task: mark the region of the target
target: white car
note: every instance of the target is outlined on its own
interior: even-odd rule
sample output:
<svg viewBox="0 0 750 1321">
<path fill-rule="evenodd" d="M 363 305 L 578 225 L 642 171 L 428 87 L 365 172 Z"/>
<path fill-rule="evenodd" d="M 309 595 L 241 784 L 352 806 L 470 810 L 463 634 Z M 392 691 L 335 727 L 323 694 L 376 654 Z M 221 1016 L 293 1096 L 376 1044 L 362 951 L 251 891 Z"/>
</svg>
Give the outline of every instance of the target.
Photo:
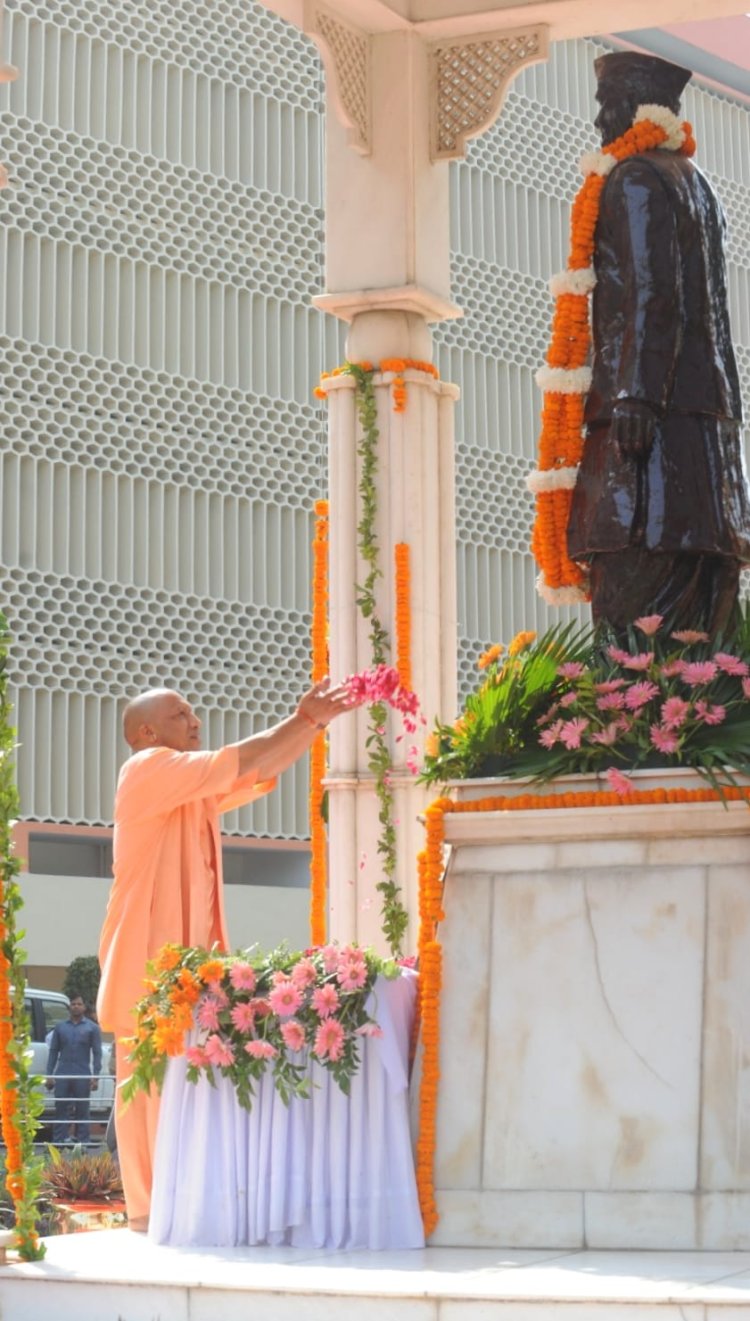
<svg viewBox="0 0 750 1321">
<path fill-rule="evenodd" d="M 45 1087 L 49 1049 L 47 1042 L 50 1033 L 58 1022 L 67 1020 L 69 1016 L 69 998 L 61 993 L 27 987 L 25 994 L 25 1005 L 29 1018 L 33 1059 L 32 1072 L 40 1076 L 45 1098 L 44 1121 L 48 1122 L 54 1114 L 54 1094 Z M 114 1097 L 115 1081 L 110 1069 L 111 1043 L 104 1041 L 102 1047 L 102 1061 L 99 1085 L 91 1094 L 91 1119 L 97 1123 L 106 1122 L 111 1111 Z"/>
</svg>

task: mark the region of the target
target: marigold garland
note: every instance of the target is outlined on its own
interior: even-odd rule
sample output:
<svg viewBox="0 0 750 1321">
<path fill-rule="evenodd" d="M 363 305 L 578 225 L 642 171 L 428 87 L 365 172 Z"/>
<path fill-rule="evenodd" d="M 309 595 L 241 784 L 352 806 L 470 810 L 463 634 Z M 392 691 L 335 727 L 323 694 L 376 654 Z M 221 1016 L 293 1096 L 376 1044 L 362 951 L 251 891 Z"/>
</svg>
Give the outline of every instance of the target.
<svg viewBox="0 0 750 1321">
<path fill-rule="evenodd" d="M 26 955 L 21 947 L 15 916 L 23 905 L 16 878 L 20 865 L 13 851 L 11 824 L 18 815 L 18 797 L 13 776 L 12 756 L 15 744 L 15 733 L 9 722 L 5 674 L 7 659 L 5 620 L 0 616 L 0 1125 L 6 1150 L 6 1188 L 14 1204 L 15 1218 L 14 1235 L 16 1248 L 24 1260 L 38 1260 L 45 1254 L 37 1232 L 37 1203 L 43 1161 L 34 1153 L 34 1140 L 43 1103 L 29 1070 L 30 1040 L 28 1020 L 24 1004 Z"/>
<path fill-rule="evenodd" d="M 320 399 L 327 399 L 327 391 L 322 383 L 327 379 L 350 373 L 352 367 L 356 367 L 367 373 L 379 372 L 383 374 L 389 373 L 393 375 L 392 383 L 393 391 L 393 412 L 402 413 L 406 411 L 407 395 L 406 384 L 403 373 L 407 370 L 421 371 L 438 380 L 439 375 L 437 367 L 430 362 L 408 358 L 384 358 L 377 364 L 365 361 L 357 363 L 346 363 L 330 372 L 322 372 L 320 378 L 321 384 L 313 390 L 314 396 Z"/>
<path fill-rule="evenodd" d="M 542 426 L 539 441 L 537 470 L 530 475 L 528 484 L 536 498 L 536 517 L 532 538 L 532 550 L 540 570 L 538 589 L 549 603 L 564 604 L 587 599 L 585 570 L 569 558 L 567 551 L 567 528 L 572 496 L 583 447 L 583 408 L 592 375 L 587 363 L 591 339 L 588 300 L 596 281 L 593 266 L 594 240 L 602 192 L 609 174 L 618 162 L 659 147 L 689 156 L 696 150 L 691 127 L 662 106 L 649 105 L 638 107 L 632 126 L 618 140 L 583 157 L 580 168 L 586 177 L 572 205 L 569 268 L 549 281 L 555 304 L 547 363 L 536 376 L 543 391 Z"/>
<path fill-rule="evenodd" d="M 395 574 L 395 622 L 396 644 L 396 667 L 401 684 L 405 688 L 412 690 L 411 643 L 412 622 L 411 617 L 411 603 L 410 548 L 408 543 L 400 542 L 394 546 Z"/>
<path fill-rule="evenodd" d="M 323 816 L 324 789 L 323 784 L 326 766 L 326 734 L 322 732 L 314 739 L 310 752 L 309 824 L 311 843 L 310 939 L 313 946 L 324 945 L 326 940 L 327 843 L 325 822 Z M 316 519 L 313 547 L 312 638 L 312 682 L 318 683 L 326 676 L 328 668 L 328 638 L 327 634 L 328 594 L 328 501 L 319 499 L 315 504 Z"/>
<path fill-rule="evenodd" d="M 425 811 L 425 847 L 417 857 L 419 889 L 419 1012 L 421 1020 L 422 1070 L 419 1098 L 419 1129 L 416 1147 L 416 1181 L 426 1237 L 433 1232 L 439 1220 L 434 1189 L 434 1168 L 439 1070 L 440 995 L 442 980 L 442 948 L 437 936 L 438 923 L 444 919 L 442 904 L 444 863 L 445 815 L 451 813 L 617 807 L 639 805 L 685 804 L 717 801 L 741 801 L 750 805 L 750 788 L 726 786 L 720 792 L 711 788 L 634 790 L 625 794 L 606 791 L 577 791 L 553 794 L 502 795 L 458 802 L 444 797 L 434 800 Z"/>
</svg>

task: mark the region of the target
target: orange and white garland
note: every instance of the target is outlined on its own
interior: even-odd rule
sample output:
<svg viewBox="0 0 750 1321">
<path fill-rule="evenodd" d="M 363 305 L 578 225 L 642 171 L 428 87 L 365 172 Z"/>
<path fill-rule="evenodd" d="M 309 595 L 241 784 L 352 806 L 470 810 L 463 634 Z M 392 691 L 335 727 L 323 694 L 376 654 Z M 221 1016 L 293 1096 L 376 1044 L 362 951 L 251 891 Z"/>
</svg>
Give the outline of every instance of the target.
<svg viewBox="0 0 750 1321">
<path fill-rule="evenodd" d="M 311 843 L 310 939 L 313 946 L 324 945 L 326 940 L 327 834 L 322 812 L 324 793 L 323 783 L 326 769 L 326 734 L 322 731 L 315 739 L 310 750 L 309 824 Z M 320 500 L 315 503 L 316 522 L 313 544 L 312 639 L 312 683 L 318 683 L 326 676 L 328 668 L 327 608 L 328 604 L 328 501 Z"/>
<path fill-rule="evenodd" d="M 594 239 L 602 192 L 608 175 L 621 160 L 658 148 L 690 156 L 696 151 L 691 126 L 661 105 L 640 105 L 630 129 L 615 141 L 583 157 L 579 166 L 585 178 L 572 206 L 569 268 L 552 278 L 549 286 L 555 301 L 551 341 L 545 366 L 538 371 L 536 380 L 543 392 L 542 427 L 539 442 L 537 469 L 526 480 L 536 499 L 536 516 L 531 545 L 539 568 L 538 591 L 548 603 L 562 605 L 587 600 L 585 568 L 570 559 L 567 552 L 567 524 L 583 446 L 583 415 L 585 398 L 591 384 L 591 369 L 587 364 L 591 339 L 588 300 L 596 282 L 593 265 Z"/>
</svg>

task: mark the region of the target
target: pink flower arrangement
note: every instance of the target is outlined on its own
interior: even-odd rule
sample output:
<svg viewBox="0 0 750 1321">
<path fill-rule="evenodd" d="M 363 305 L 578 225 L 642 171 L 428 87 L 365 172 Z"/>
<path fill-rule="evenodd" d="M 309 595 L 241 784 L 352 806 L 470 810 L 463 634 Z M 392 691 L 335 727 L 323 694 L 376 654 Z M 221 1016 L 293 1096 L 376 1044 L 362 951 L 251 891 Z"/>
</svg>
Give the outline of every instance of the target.
<svg viewBox="0 0 750 1321">
<path fill-rule="evenodd" d="M 309 1095 L 311 1060 L 330 1070 L 342 1087 L 347 1088 L 361 1058 L 361 1039 L 380 1033 L 367 1007 L 376 977 L 402 975 L 394 960 L 385 960 L 353 944 L 333 944 L 296 954 L 282 948 L 266 956 L 252 951 L 238 956 L 222 955 L 222 975 L 208 985 L 195 1006 L 195 1030 L 185 1050 L 188 1081 L 195 1082 L 217 1069 L 233 1082 L 239 1103 L 250 1109 L 255 1085 L 272 1062 L 272 1081 L 283 1098 Z M 161 1084 L 166 1066 L 169 1034 L 161 1030 L 182 1003 L 178 996 L 187 986 L 200 985 L 198 971 L 208 960 L 207 950 L 170 948 L 170 959 L 149 965 L 149 992 L 138 1005 L 136 1033 L 132 1043 L 132 1074 L 126 1085 L 131 1096 L 138 1089 Z"/>
<path fill-rule="evenodd" d="M 715 785 L 736 772 L 750 776 L 750 609 L 729 639 L 713 641 L 700 629 L 669 629 L 657 613 L 640 616 L 624 634 L 608 644 L 596 631 L 585 636 L 568 624 L 554 628 L 510 663 L 492 664 L 455 725 L 437 727 L 421 778 L 428 784 L 494 775 L 530 778 L 538 783 L 570 772 L 602 772 L 661 766 L 693 767 Z M 620 780 L 616 792 L 626 792 Z"/>
<path fill-rule="evenodd" d="M 557 675 L 569 686 L 561 692 L 558 684 L 552 704 L 535 719 L 538 744 L 547 752 L 554 752 L 556 769 L 596 769 L 606 759 L 614 758 L 635 766 L 653 759 L 656 754 L 690 765 L 690 748 L 706 746 L 706 730 L 724 725 L 750 696 L 750 664 L 733 652 L 717 650 L 714 655 L 693 659 L 684 653 L 688 647 L 705 644 L 706 635 L 691 629 L 670 634 L 672 640 L 683 644 L 679 653 L 660 637 L 662 617 L 650 614 L 635 621 L 635 626 L 654 644 L 649 652 L 628 651 L 614 644 L 605 648 L 609 663 L 626 673 L 601 675 L 601 656 L 588 666 L 579 660 L 557 663 Z M 617 793 L 628 792 L 621 770 L 615 765 L 607 773 Z M 563 760 L 562 750 L 581 755 L 582 761 L 571 765 Z M 724 685 L 716 694 L 721 700 L 713 700 L 716 683 Z M 562 707 L 566 713 L 565 720 L 556 715 Z"/>
</svg>

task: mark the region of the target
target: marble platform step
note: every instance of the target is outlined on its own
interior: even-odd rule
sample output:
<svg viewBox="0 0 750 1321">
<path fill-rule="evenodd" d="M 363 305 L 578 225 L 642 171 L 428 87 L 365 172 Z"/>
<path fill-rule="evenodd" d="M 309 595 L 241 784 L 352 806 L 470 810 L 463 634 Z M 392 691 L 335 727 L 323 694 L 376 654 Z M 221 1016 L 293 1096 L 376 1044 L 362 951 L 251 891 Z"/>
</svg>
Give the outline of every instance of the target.
<svg viewBox="0 0 750 1321">
<path fill-rule="evenodd" d="M 44 1262 L 0 1267 L 0 1316 L 3 1321 L 284 1321 L 476 1321 L 678 1321 L 750 1321 L 750 1253 L 617 1252 L 447 1248 L 392 1253 L 342 1252 L 261 1248 L 195 1250 L 158 1247 L 126 1229 L 51 1238 Z"/>
</svg>

